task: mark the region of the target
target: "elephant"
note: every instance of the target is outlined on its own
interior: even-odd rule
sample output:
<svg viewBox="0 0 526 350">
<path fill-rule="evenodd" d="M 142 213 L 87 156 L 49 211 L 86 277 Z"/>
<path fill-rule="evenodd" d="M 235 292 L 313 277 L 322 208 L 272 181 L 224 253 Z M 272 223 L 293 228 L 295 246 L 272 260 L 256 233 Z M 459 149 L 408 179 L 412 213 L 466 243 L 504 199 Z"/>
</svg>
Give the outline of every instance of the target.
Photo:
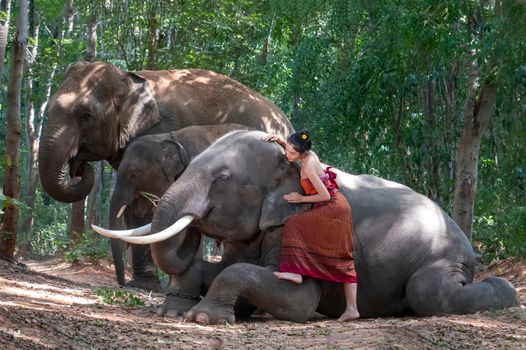
<svg viewBox="0 0 526 350">
<path fill-rule="evenodd" d="M 181 257 L 175 256 L 172 246 L 180 244 L 178 233 L 196 230 L 216 239 L 221 239 L 225 245 L 224 264 L 208 267 L 197 259 L 186 269 L 200 271 L 201 278 L 196 280 L 194 273 L 180 285 L 170 285 L 174 290 L 166 298 L 163 311 L 178 313 L 185 310 L 188 319 L 204 323 L 235 322 L 240 309 L 249 314 L 256 306 L 279 319 L 305 323 L 316 312 L 335 318 L 343 312 L 345 304 L 342 284 L 306 277 L 300 285 L 279 279 L 273 273 L 278 267 L 283 224 L 288 217 L 309 208 L 309 204 L 291 204 L 281 198 L 284 194 L 301 190 L 298 166 L 287 161 L 281 146 L 261 140 L 265 133 L 258 131 L 238 131 L 218 140 L 193 160 L 182 174 L 163 195 L 154 213 L 151 234 L 137 237 L 121 236 L 122 240 L 142 244 L 151 244 L 153 259 L 160 269 L 170 274 L 184 274 L 179 267 Z M 480 282 L 473 282 L 475 259 L 471 244 L 457 224 L 433 201 L 404 185 L 370 175 L 352 175 L 335 169 L 340 190 L 348 200 L 352 209 L 354 256 L 358 280 L 357 302 L 360 315 L 365 318 L 411 314 L 421 316 L 473 313 L 479 311 L 520 305 L 518 293 L 506 279 L 489 276 Z M 195 255 L 195 248 L 188 245 L 185 253 Z M 205 296 L 200 300 L 199 291 Z M 331 232 L 319 232 L 327 236 Z"/>
<path fill-rule="evenodd" d="M 181 174 L 192 159 L 204 150 L 217 139 L 234 130 L 248 130 L 247 126 L 226 123 L 226 124 L 189 126 L 169 133 L 142 136 L 134 139 L 127 148 L 122 158 L 117 174 L 117 178 L 111 201 L 110 207 L 112 226 L 128 228 L 146 224 L 151 222 L 153 215 L 154 208 L 152 200 L 140 195 L 141 192 L 146 192 L 160 198 L 165 191 Z M 112 250 L 117 280 L 120 285 L 125 285 L 122 240 L 112 239 Z M 140 276 L 134 276 L 131 286 L 141 280 L 139 271 L 144 267 L 139 264 L 132 270 Z M 126 223 L 119 222 L 118 218 L 125 207 L 129 208 L 124 217 Z M 157 280 L 147 289 L 161 290 Z M 144 257 L 132 258 L 132 265 L 134 260 L 143 261 Z M 150 281 L 144 281 L 140 286 L 144 285 Z M 149 249 L 145 253 L 150 254 Z"/>
<path fill-rule="evenodd" d="M 124 151 L 130 140 L 139 136 L 169 132 L 192 125 L 235 123 L 285 136 L 294 129 L 283 112 L 271 101 L 233 79 L 211 71 L 194 69 L 127 72 L 107 62 L 89 62 L 81 61 L 73 64 L 67 69 L 64 80 L 50 100 L 47 109 L 48 119 L 41 136 L 38 160 L 40 180 L 45 192 L 58 201 L 69 203 L 83 200 L 93 187 L 94 175 L 89 161 L 106 160 L 117 170 Z M 151 259 L 146 258 L 141 261 L 135 261 L 135 265 L 142 267 L 133 274 L 142 278 L 139 285 L 146 281 L 154 282 L 158 278 L 153 274 L 144 271 L 152 271 Z M 138 257 L 147 256 L 144 251 L 132 255 Z"/>
</svg>

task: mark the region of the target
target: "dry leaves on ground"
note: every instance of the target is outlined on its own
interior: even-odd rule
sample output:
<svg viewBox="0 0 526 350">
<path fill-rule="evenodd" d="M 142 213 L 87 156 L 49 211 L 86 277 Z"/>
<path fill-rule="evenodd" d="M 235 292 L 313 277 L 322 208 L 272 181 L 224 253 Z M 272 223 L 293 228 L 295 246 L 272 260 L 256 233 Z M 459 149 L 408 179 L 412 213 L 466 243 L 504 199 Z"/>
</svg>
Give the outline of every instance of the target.
<svg viewBox="0 0 526 350">
<path fill-rule="evenodd" d="M 154 309 L 162 300 L 162 296 L 137 292 L 145 306 L 129 308 L 118 305 L 103 304 L 95 291 L 98 287 L 116 288 L 112 267 L 92 265 L 73 266 L 59 261 L 29 263 L 27 268 L 0 261 L 0 349 L 351 349 L 509 349 L 526 348 L 526 311 L 521 308 L 472 315 L 422 318 L 407 317 L 401 318 L 366 319 L 344 324 L 320 316 L 305 324 L 299 324 L 276 320 L 268 316 L 255 316 L 251 319 L 231 325 L 215 326 L 205 326 L 157 316 Z M 508 278 L 518 289 L 524 301 L 526 296 L 526 261 L 508 260 L 491 266 L 480 274 L 479 278 L 488 275 L 499 275 Z"/>
</svg>

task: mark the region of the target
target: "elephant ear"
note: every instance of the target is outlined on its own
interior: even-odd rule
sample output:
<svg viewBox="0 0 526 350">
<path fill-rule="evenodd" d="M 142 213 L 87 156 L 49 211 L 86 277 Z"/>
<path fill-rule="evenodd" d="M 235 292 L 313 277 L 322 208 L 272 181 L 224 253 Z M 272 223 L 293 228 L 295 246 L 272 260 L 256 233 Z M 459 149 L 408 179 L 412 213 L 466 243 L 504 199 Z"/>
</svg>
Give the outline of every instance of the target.
<svg viewBox="0 0 526 350">
<path fill-rule="evenodd" d="M 283 195 L 292 192 L 304 193 L 300 185 L 299 172 L 294 166 L 287 166 L 286 174 L 280 175 L 272 185 L 264 200 L 259 225 L 260 230 L 264 231 L 271 227 L 283 225 L 287 219 L 295 214 L 308 209 L 312 205 L 308 204 L 292 204 L 283 199 Z"/>
<path fill-rule="evenodd" d="M 129 72 L 123 77 L 124 83 L 123 91 L 117 102 L 118 106 L 119 140 L 119 148 L 124 148 L 130 139 L 149 129 L 160 121 L 160 114 L 153 93 L 145 79 L 137 74 Z"/>
<path fill-rule="evenodd" d="M 167 140 L 162 142 L 163 155 L 162 160 L 162 165 L 163 171 L 168 181 L 175 181 L 177 176 L 185 170 L 189 162 L 189 158 L 185 149 L 182 144 L 176 141 L 171 140 Z"/>
</svg>

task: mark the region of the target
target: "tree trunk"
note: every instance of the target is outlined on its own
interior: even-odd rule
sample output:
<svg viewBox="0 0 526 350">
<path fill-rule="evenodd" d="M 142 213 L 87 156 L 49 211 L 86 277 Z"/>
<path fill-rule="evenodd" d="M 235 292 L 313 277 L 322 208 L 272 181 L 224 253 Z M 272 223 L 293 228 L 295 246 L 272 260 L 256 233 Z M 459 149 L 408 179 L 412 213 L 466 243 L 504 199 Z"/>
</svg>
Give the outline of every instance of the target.
<svg viewBox="0 0 526 350">
<path fill-rule="evenodd" d="M 73 203 L 71 209 L 71 218 L 69 234 L 68 240 L 69 242 L 69 248 L 73 248 L 77 246 L 81 242 L 83 237 L 85 219 L 84 221 L 85 198 L 83 200 Z"/>
<path fill-rule="evenodd" d="M 71 217 L 69 231 L 69 248 L 75 247 L 82 239 L 82 235 L 84 231 L 84 224 L 85 198 L 71 204 Z M 65 0 L 64 7 L 64 19 L 65 25 L 63 25 L 60 31 L 59 44 L 59 57 L 63 58 L 63 48 L 62 39 L 65 37 L 69 37 L 71 33 L 73 24 L 73 18 L 74 12 L 72 0 Z"/>
<path fill-rule="evenodd" d="M 63 23 L 59 31 L 58 42 L 58 54 L 61 62 L 64 56 L 63 47 L 63 41 L 64 37 L 69 37 L 72 30 L 73 22 L 73 16 L 74 12 L 72 0 L 65 0 L 64 7 L 64 12 Z M 67 32 L 65 29 L 63 28 L 67 28 Z"/>
<path fill-rule="evenodd" d="M 2 85 L 4 65 L 5 61 L 5 55 L 7 43 L 9 23 L 11 0 L 2 0 L 1 2 L 2 6 L 0 8 L 1 11 L 5 11 L 6 17 L 2 20 L 0 20 L 0 86 Z"/>
<path fill-rule="evenodd" d="M 153 70 L 157 69 L 156 59 L 157 55 L 157 49 L 158 45 L 157 34 L 159 24 L 156 15 L 155 6 L 154 8 L 153 4 L 149 14 L 148 21 L 147 45 L 148 49 L 146 69 Z"/>
<path fill-rule="evenodd" d="M 117 171 L 112 168 L 111 173 L 109 188 L 110 193 L 109 194 L 107 198 L 106 207 L 109 208 L 110 206 L 110 202 L 114 192 L 117 179 Z M 105 227 L 110 227 L 110 221 L 109 214 L 104 223 Z"/>
<path fill-rule="evenodd" d="M 99 205 L 100 199 L 102 193 L 102 189 L 104 172 L 104 161 L 97 161 L 95 168 L 95 181 L 91 192 L 88 199 L 88 221 L 89 225 L 94 224 L 100 227 L 101 223 L 101 217 Z M 98 235 L 95 236 L 98 237 Z"/>
<path fill-rule="evenodd" d="M 273 16 L 268 30 L 268 34 L 265 36 L 263 44 L 262 56 L 261 61 L 262 59 L 262 64 L 265 65 L 268 63 L 268 59 L 270 48 L 272 36 L 272 32 L 274 27 L 275 21 L 275 16 Z"/>
<path fill-rule="evenodd" d="M 67 0 L 65 1 L 64 10 L 64 18 L 66 22 L 66 27 L 65 25 L 66 30 L 65 37 L 69 38 L 73 29 L 73 19 L 74 15 L 73 0 Z"/>
<path fill-rule="evenodd" d="M 430 162 L 425 162 L 427 169 L 430 170 L 429 177 L 426 181 L 427 185 L 427 194 L 432 200 L 437 201 L 438 199 L 440 179 L 439 170 L 440 161 L 438 151 L 438 144 L 440 141 L 438 133 L 437 111 L 436 92 L 436 82 L 435 78 L 431 77 L 427 81 L 424 90 L 425 97 L 424 100 L 424 107 L 425 113 L 429 127 L 429 132 L 431 133 L 432 137 L 428 139 L 428 144 L 426 145 L 430 153 Z"/>
<path fill-rule="evenodd" d="M 21 87 L 23 76 L 25 51 L 27 46 L 28 34 L 28 4 L 27 0 L 19 0 L 19 12 L 17 24 L 17 31 L 13 46 L 13 60 L 10 75 L 7 98 L 7 124 L 8 128 L 6 140 L 6 156 L 7 160 L 5 164 L 3 189 L 4 195 L 17 200 L 20 198 L 19 159 L 19 146 L 21 130 L 20 115 L 20 101 Z M 0 257 L 9 260 L 13 260 L 15 248 L 19 211 L 18 206 L 11 202 L 5 209 L 0 230 Z"/>
<path fill-rule="evenodd" d="M 95 60 L 96 56 L 97 29 L 97 24 L 98 26 L 96 15 L 92 14 L 94 15 L 91 15 L 88 24 L 88 32 L 86 54 L 86 60 L 92 62 Z"/>
<path fill-rule="evenodd" d="M 471 241 L 474 211 L 474 205 L 476 194 L 478 170 L 478 160 L 482 136 L 488 125 L 496 105 L 496 88 L 489 82 L 484 82 L 479 90 L 479 71 L 475 59 L 472 64 L 470 80 L 469 93 L 465 105 L 463 113 L 464 122 L 460 142 L 457 161 L 457 169 L 455 190 L 452 217 Z"/>
<path fill-rule="evenodd" d="M 90 224 L 100 225 L 100 212 L 98 206 L 99 201 L 102 191 L 102 183 L 104 171 L 104 165 L 103 161 L 96 162 L 95 180 L 94 185 L 90 193 L 88 200 L 88 223 Z M 88 24 L 86 56 L 86 60 L 91 62 L 95 60 L 97 51 L 96 47 L 97 41 L 97 18 L 95 14 L 91 14 Z"/>
<path fill-rule="evenodd" d="M 26 141 L 28 149 L 27 162 L 28 180 L 26 198 L 26 203 L 29 207 L 28 212 L 28 216 L 22 226 L 22 232 L 27 235 L 33 224 L 33 218 L 36 189 L 38 182 L 38 149 L 40 137 L 42 129 L 42 119 L 39 118 L 35 124 L 35 109 L 33 101 L 33 65 L 36 61 L 38 53 L 39 37 L 39 26 L 35 17 L 35 9 L 34 0 L 29 0 L 29 25 L 30 35 L 34 38 L 34 42 L 30 52 L 30 57 L 26 59 L 27 75 L 26 83 L 27 87 L 26 98 L 26 115 L 27 119 L 26 128 Z"/>
<path fill-rule="evenodd" d="M 31 148 L 29 158 L 34 158 L 33 163 L 28 166 L 28 188 L 27 193 L 28 199 L 27 203 L 30 208 L 30 215 L 22 227 L 25 232 L 28 232 L 32 227 L 34 218 L 32 214 L 35 200 L 37 186 L 39 181 L 38 162 L 39 143 L 43 128 L 44 114 L 51 95 L 51 91 L 55 74 L 57 69 L 57 64 L 53 64 L 46 86 L 45 94 L 45 98 L 41 106 L 37 109 L 38 113 L 38 123 L 35 127 L 34 138 L 31 144 L 27 143 Z"/>
</svg>

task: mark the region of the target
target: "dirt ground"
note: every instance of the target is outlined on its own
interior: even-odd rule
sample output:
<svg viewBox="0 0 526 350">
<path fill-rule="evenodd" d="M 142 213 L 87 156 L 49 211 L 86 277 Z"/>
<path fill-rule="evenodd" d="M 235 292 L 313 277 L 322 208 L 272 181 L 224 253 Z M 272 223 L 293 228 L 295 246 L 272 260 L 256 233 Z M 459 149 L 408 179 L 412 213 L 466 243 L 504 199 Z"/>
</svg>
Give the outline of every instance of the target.
<svg viewBox="0 0 526 350">
<path fill-rule="evenodd" d="M 526 311 L 523 307 L 500 311 L 486 312 L 472 315 L 423 318 L 408 317 L 402 318 L 362 319 L 355 322 L 344 324 L 320 316 L 305 324 L 298 324 L 276 320 L 268 316 L 255 316 L 249 321 L 238 322 L 234 325 L 207 326 L 156 316 L 155 310 L 162 299 L 162 295 L 136 294 L 145 302 L 144 306 L 129 307 L 105 304 L 96 293 L 96 287 L 117 288 L 111 266 L 97 265 L 72 266 L 61 261 L 29 262 L 26 267 L 7 263 L 0 260 L 0 349 L 513 349 L 526 348 Z M 491 266 L 479 274 L 478 278 L 488 275 L 503 276 L 509 279 L 519 291 L 523 304 L 526 299 L 526 261 L 508 260 Z"/>
</svg>

